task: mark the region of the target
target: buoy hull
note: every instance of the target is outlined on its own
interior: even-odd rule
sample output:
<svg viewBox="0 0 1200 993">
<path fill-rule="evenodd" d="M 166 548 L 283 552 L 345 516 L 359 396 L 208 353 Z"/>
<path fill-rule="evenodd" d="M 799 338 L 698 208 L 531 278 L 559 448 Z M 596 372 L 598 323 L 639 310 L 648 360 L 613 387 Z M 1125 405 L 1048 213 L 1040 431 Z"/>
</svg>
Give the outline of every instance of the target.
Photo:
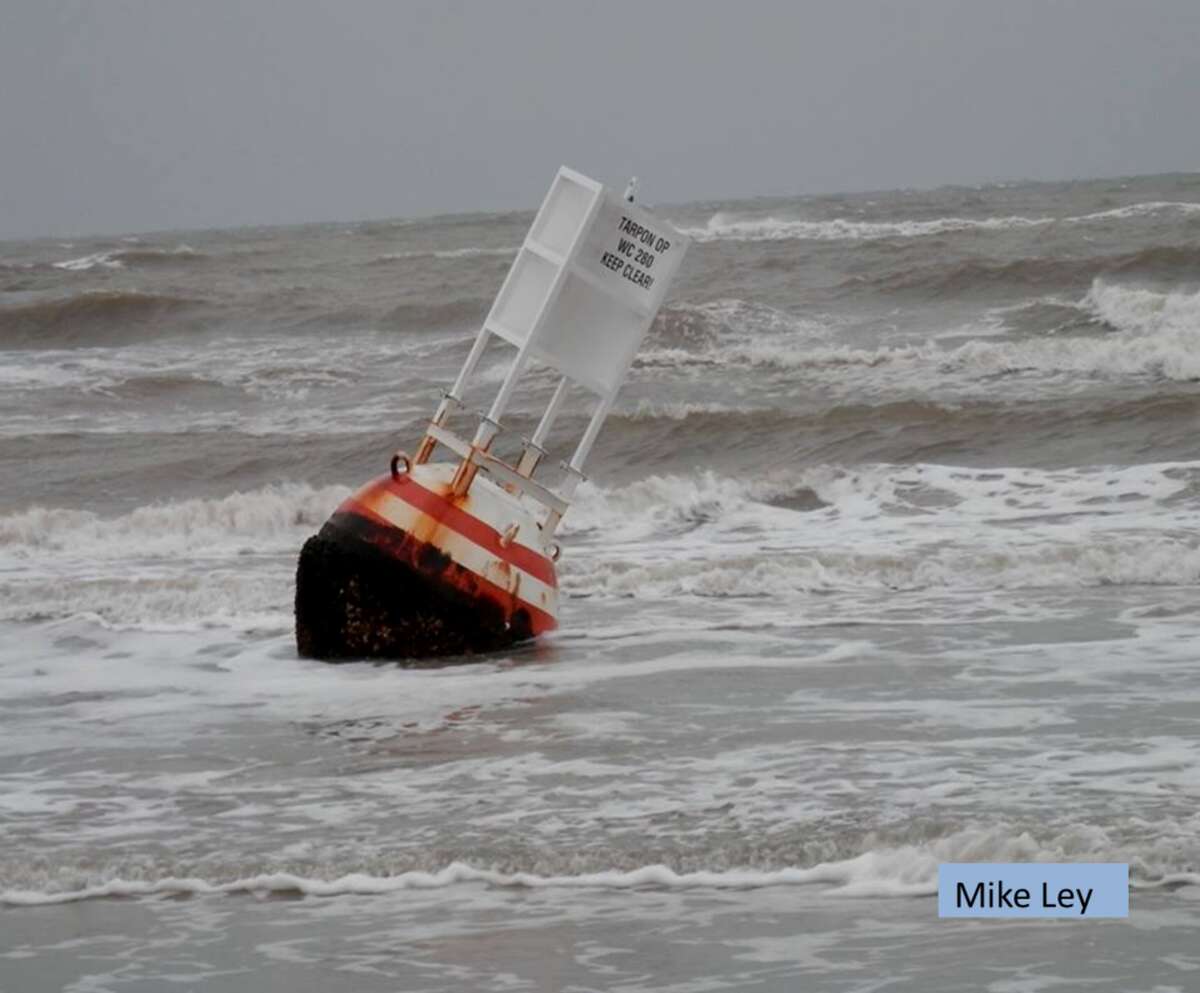
<svg viewBox="0 0 1200 993">
<path fill-rule="evenodd" d="M 517 499 L 484 479 L 476 479 L 467 495 L 455 498 L 450 489 L 452 465 L 421 465 L 398 477 L 384 476 L 367 484 L 341 504 L 322 529 L 305 544 L 298 563 L 295 607 L 297 648 L 302 656 L 332 661 L 360 658 L 426 659 L 499 650 L 557 627 L 557 582 L 552 560 L 535 546 L 541 533 L 531 512 Z"/>
</svg>

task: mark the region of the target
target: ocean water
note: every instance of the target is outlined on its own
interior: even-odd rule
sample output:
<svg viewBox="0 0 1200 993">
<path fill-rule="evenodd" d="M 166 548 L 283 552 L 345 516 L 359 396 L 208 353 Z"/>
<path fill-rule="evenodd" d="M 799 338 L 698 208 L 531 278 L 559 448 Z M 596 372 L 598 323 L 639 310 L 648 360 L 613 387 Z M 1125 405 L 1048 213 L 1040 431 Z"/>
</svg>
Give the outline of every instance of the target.
<svg viewBox="0 0 1200 993">
<path fill-rule="evenodd" d="M 298 548 L 351 488 L 383 471 L 396 445 L 410 448 L 463 357 L 532 217 L 526 213 L 0 244 L 0 991 L 455 990 L 1171 991 L 1200 990 L 1200 447 L 1200 176 L 1185 175 L 660 206 L 696 242 L 634 368 L 562 529 L 561 630 L 531 646 L 426 671 L 370 662 L 333 666 L 297 658 L 290 624 Z M 1127 922 L 938 921 L 934 894 L 939 861 L 1128 861 L 1133 885 Z M 518 400 L 505 443 L 529 433 L 555 382 L 536 370 Z M 483 403 L 505 368 L 503 347 L 488 355 L 469 402 Z M 587 413 L 577 396 L 550 445 L 567 452 Z"/>
</svg>

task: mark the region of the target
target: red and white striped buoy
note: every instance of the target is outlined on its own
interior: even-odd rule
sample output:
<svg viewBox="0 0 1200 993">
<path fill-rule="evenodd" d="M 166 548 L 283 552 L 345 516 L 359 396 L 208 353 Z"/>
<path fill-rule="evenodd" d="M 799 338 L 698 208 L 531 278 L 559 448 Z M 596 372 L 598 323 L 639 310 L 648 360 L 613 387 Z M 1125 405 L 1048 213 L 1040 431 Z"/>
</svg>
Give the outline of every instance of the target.
<svg viewBox="0 0 1200 993">
<path fill-rule="evenodd" d="M 477 478 L 468 492 L 457 498 L 452 491 L 453 464 L 442 463 L 413 466 L 408 472 L 385 475 L 365 485 L 340 505 L 334 516 L 341 527 L 382 548 L 393 557 L 477 601 L 489 601 L 501 612 L 506 623 L 526 634 L 537 635 L 557 627 L 558 592 L 554 562 L 556 547 L 542 540 L 542 531 L 525 505 L 487 478 Z"/>
<path fill-rule="evenodd" d="M 420 658 L 492 650 L 557 628 L 556 528 L 583 476 L 583 465 L 687 247 L 687 239 L 649 211 L 632 203 L 632 184 L 624 199 L 582 175 L 563 167 L 554 182 L 452 388 L 444 395 L 413 458 L 397 453 L 388 474 L 365 485 L 345 501 L 302 551 L 297 572 L 296 637 L 301 655 L 326 659 L 366 657 Z M 532 359 L 562 374 L 535 431 L 513 465 L 491 452 L 518 382 Z M 572 383 L 584 387 L 598 399 L 556 491 L 534 478 L 545 453 L 544 444 Z M 470 441 L 449 428 L 450 415 L 461 412 L 465 387 L 492 338 L 516 347 L 516 354 L 487 413 L 482 415 Z M 458 461 L 432 462 L 439 446 Z"/>
</svg>

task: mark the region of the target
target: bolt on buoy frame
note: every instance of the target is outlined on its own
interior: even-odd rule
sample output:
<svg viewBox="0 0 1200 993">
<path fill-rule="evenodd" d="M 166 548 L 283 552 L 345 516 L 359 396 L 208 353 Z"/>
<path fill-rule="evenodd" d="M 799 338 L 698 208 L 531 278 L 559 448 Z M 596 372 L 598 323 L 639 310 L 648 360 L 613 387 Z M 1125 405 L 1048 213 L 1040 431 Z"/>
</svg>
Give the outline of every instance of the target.
<svg viewBox="0 0 1200 993">
<path fill-rule="evenodd" d="M 426 463 L 439 443 L 461 458 L 451 485 L 456 497 L 466 493 L 480 470 L 508 490 L 533 498 L 547 510 L 541 525 L 546 538 L 553 534 L 584 476 L 584 464 L 690 242 L 667 222 L 576 171 L 561 167 L 451 388 L 444 393 L 414 458 L 416 464 Z M 531 359 L 557 370 L 561 377 L 532 436 L 527 439 L 515 467 L 489 453 L 518 383 Z M 544 445 L 572 382 L 597 397 L 591 418 L 565 468 L 566 475 L 557 493 L 532 478 L 545 453 Z M 469 443 L 445 425 L 452 411 L 461 408 L 464 391 L 492 335 L 517 348 L 500 388 Z"/>
</svg>

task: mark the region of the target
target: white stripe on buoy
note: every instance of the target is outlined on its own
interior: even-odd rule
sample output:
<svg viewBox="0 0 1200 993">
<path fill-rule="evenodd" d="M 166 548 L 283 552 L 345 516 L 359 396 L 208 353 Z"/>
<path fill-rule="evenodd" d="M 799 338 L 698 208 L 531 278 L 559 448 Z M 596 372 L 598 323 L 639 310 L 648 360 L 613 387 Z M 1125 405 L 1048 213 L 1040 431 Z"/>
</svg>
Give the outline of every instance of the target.
<svg viewBox="0 0 1200 993">
<path fill-rule="evenodd" d="M 552 615 L 557 615 L 557 590 L 514 564 L 500 559 L 489 551 L 445 524 L 428 515 L 388 491 L 384 490 L 373 495 L 371 508 L 403 531 L 415 534 L 426 534 L 437 528 L 436 546 L 448 555 L 452 560 L 475 574 L 513 594 L 518 599 Z"/>
</svg>

